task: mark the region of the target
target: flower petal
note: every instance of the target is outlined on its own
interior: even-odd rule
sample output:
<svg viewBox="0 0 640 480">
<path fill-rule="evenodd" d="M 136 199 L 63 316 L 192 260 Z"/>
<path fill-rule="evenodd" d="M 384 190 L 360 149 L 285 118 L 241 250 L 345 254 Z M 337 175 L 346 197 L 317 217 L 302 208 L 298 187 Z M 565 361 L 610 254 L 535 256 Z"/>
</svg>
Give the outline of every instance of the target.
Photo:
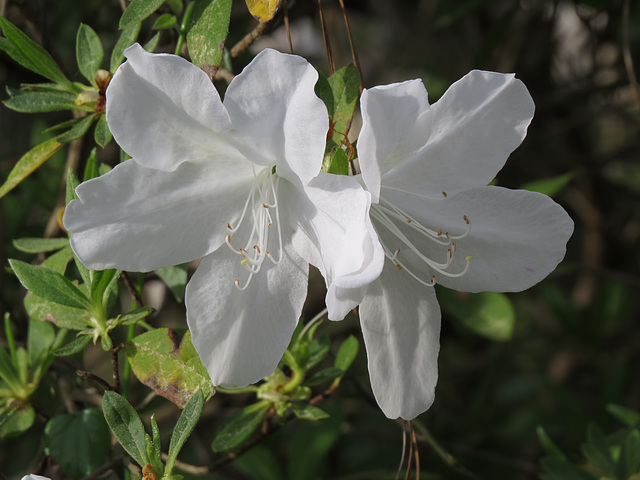
<svg viewBox="0 0 640 480">
<path fill-rule="evenodd" d="M 360 307 L 361 324 L 368 358 L 368 365 L 373 391 L 378 404 L 387 417 L 411 420 L 428 409 L 433 402 L 438 375 L 437 364 L 441 315 L 434 288 L 423 286 L 395 268 L 388 260 L 379 279 L 372 283 L 365 298 Z"/>
<path fill-rule="evenodd" d="M 227 162 L 223 160 L 205 165 L 185 162 L 173 172 L 144 168 L 133 160 L 127 160 L 105 175 L 80 184 L 76 190 L 79 199 L 68 203 L 63 219 L 65 227 L 71 234 L 71 246 L 82 262 L 91 269 L 117 268 L 138 271 L 148 271 L 193 260 L 214 251 L 225 239 L 227 222 L 233 222 L 241 212 L 254 175 L 248 162 Z"/>
<path fill-rule="evenodd" d="M 275 266 L 268 260 L 263 263 L 261 271 L 253 277 L 246 290 L 242 291 L 235 286 L 234 279 L 246 273 L 237 256 L 225 246 L 204 258 L 187 286 L 186 294 L 187 320 L 195 347 L 214 384 L 226 387 L 243 387 L 273 373 L 287 346 L 298 321 L 307 292 L 308 265 L 292 251 L 285 252 L 279 264 Z"/>
<path fill-rule="evenodd" d="M 362 127 L 358 140 L 359 159 L 363 180 L 372 196 L 372 202 L 377 204 L 381 178 L 384 174 L 395 166 L 410 160 L 420 148 L 424 146 L 431 133 L 432 117 L 427 92 L 421 80 L 411 80 L 405 82 L 365 89 L 361 98 Z"/>
<path fill-rule="evenodd" d="M 444 192 L 450 195 L 468 189 L 487 185 L 503 166 L 511 152 L 518 147 L 525 137 L 527 128 L 533 116 L 534 106 L 532 99 L 523 83 L 512 75 L 481 71 L 472 71 L 450 87 L 440 100 L 432 105 L 433 121 L 432 133 L 425 146 L 410 161 L 400 164 L 384 176 L 383 185 L 425 196 L 438 197 Z"/>
<path fill-rule="evenodd" d="M 306 260 L 318 267 L 325 278 L 328 290 L 326 300 L 330 320 L 340 320 L 361 301 L 364 295 L 364 289 L 360 290 L 378 277 L 382 269 L 384 254 L 369 218 L 370 196 L 352 177 L 322 173 L 304 187 L 304 195 L 289 182 L 287 189 L 282 187 L 279 200 L 288 210 L 286 214 L 287 218 L 295 219 L 296 225 L 289 226 L 294 232 L 294 245 L 299 254 Z"/>
<path fill-rule="evenodd" d="M 128 59 L 118 70 L 111 81 L 107 90 L 107 121 L 117 143 L 138 162 L 147 167 L 170 171 L 175 170 L 183 161 L 206 158 L 211 150 L 220 154 L 226 151 L 237 156 L 225 141 L 215 134 L 231 128 L 229 117 L 214 86 L 204 72 L 183 58 L 173 55 L 148 53 L 139 44 L 134 44 L 124 52 Z"/>
<path fill-rule="evenodd" d="M 306 185 L 321 169 L 328 127 L 328 114 L 325 105 L 313 92 L 318 77 L 316 70 L 303 58 L 267 49 L 258 54 L 242 73 L 236 76 L 229 86 L 225 95 L 224 104 L 228 111 L 233 123 L 237 140 L 235 145 L 252 161 L 261 165 L 277 165 L 277 174 L 293 182 L 297 176 Z"/>
<path fill-rule="evenodd" d="M 491 291 L 511 292 L 524 290 L 539 282 L 554 270 L 565 254 L 567 242 L 573 230 L 573 222 L 563 208 L 547 196 L 533 192 L 489 186 L 467 191 L 438 200 L 429 200 L 383 188 L 384 199 L 390 201 L 424 226 L 456 235 L 464 234 L 467 226 L 463 218 L 465 214 L 471 223 L 468 235 L 455 241 L 456 247 L 452 264 L 447 271 L 454 273 L 464 271 L 467 256 L 473 257 L 468 272 L 456 279 L 426 269 L 408 249 L 403 248 L 398 258 L 411 264 L 412 270 L 423 273 L 427 281 L 434 272 L 438 283 L 457 290 L 470 292 Z M 442 263 L 446 258 L 446 247 L 439 246 L 414 230 L 405 227 L 404 232 L 421 252 L 432 259 Z M 401 246 L 392 244 L 393 239 L 381 226 L 378 231 L 386 245 L 393 251 Z"/>
</svg>

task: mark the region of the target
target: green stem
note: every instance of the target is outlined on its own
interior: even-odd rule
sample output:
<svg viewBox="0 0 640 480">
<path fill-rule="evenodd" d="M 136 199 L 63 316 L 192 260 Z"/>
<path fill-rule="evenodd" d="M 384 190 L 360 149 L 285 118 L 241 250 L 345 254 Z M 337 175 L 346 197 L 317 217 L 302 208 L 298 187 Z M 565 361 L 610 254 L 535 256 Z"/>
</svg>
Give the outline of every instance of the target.
<svg viewBox="0 0 640 480">
<path fill-rule="evenodd" d="M 178 31 L 179 35 L 177 42 L 175 51 L 175 55 L 180 55 L 187 31 L 187 27 L 190 19 L 191 13 L 196 2 L 191 2 L 187 7 L 184 14 L 181 24 Z"/>
<path fill-rule="evenodd" d="M 15 343 L 10 323 L 10 317 L 9 313 L 5 313 L 4 320 L 4 324 L 6 335 L 8 345 L 12 361 L 14 365 L 18 365 L 17 356 L 16 354 Z"/>
<path fill-rule="evenodd" d="M 303 338 L 313 325 L 323 318 L 327 313 L 329 308 L 325 308 L 310 320 L 305 326 L 298 337 L 296 343 L 296 347 L 299 346 L 300 340 Z"/>
<path fill-rule="evenodd" d="M 281 391 L 282 394 L 286 394 L 291 392 L 297 388 L 301 384 L 304 379 L 305 375 L 305 370 L 299 366 L 292 353 L 287 349 L 284 353 L 283 359 L 287 365 L 289 365 L 293 372 L 292 379 L 288 383 L 284 385 Z"/>
<path fill-rule="evenodd" d="M 121 395 L 128 400 L 130 390 L 130 386 L 131 368 L 130 363 L 127 361 L 124 366 L 123 371 L 121 391 Z M 139 274 L 136 286 L 137 295 L 141 295 L 142 290 L 144 283 L 144 274 Z M 128 329 L 127 336 L 127 342 L 131 341 L 135 334 L 135 325 L 130 325 Z M 135 310 L 138 306 L 134 298 L 132 302 L 131 310 Z"/>
</svg>

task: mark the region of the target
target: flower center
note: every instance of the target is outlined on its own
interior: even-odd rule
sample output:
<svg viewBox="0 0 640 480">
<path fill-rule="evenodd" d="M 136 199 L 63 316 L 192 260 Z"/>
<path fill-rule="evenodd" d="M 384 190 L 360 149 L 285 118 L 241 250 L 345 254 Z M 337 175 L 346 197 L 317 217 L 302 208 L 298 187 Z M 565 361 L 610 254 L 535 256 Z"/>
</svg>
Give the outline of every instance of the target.
<svg viewBox="0 0 640 480">
<path fill-rule="evenodd" d="M 381 240 L 382 246 L 386 256 L 399 270 L 403 270 L 425 286 L 434 286 L 436 282 L 436 274 L 451 277 L 461 277 L 468 271 L 472 257 L 465 257 L 466 263 L 461 271 L 451 271 L 450 268 L 453 263 L 456 252 L 456 241 L 465 237 L 469 234 L 471 227 L 470 219 L 464 214 L 462 218 L 466 226 L 466 231 L 459 235 L 452 235 L 448 232 L 444 232 L 440 229 L 436 231 L 425 226 L 390 202 L 380 197 L 380 203 L 371 206 L 371 216 L 377 223 L 383 227 L 400 243 L 392 249 Z M 422 253 L 407 234 L 416 232 L 437 246 L 442 252 L 445 261 L 437 261 Z M 400 258 L 401 251 L 405 249 L 411 251 L 412 262 L 416 261 L 421 262 L 427 266 L 431 272 L 435 272 L 429 280 L 425 280 L 407 266 L 406 262 Z M 405 235 L 402 229 L 409 229 Z"/>
<path fill-rule="evenodd" d="M 240 257 L 240 263 L 248 272 L 248 277 L 242 285 L 237 277 L 234 282 L 237 288 L 244 291 L 255 274 L 259 272 L 266 257 L 274 264 L 278 264 L 282 254 L 282 237 L 276 191 L 279 178 L 269 166 L 256 174 L 254 165 L 254 180 L 240 217 L 234 226 L 227 222 L 227 228 L 229 232 L 226 236 L 226 243 L 230 249 Z M 269 248 L 269 241 L 273 234 L 277 234 L 277 242 L 276 247 L 278 254 L 275 259 Z M 234 242 L 239 241 L 240 247 L 232 245 L 232 238 Z M 244 224 L 241 233 L 239 231 Z"/>
</svg>

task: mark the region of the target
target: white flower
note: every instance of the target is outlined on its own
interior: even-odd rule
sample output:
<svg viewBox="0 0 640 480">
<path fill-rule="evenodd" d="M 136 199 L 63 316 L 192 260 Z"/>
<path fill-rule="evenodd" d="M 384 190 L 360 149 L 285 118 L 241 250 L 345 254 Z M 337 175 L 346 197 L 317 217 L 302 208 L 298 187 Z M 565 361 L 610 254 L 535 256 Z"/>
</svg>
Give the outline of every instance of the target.
<svg viewBox="0 0 640 480">
<path fill-rule="evenodd" d="M 468 292 L 491 291 L 513 292 L 529 288 L 547 276 L 564 257 L 567 241 L 573 230 L 573 223 L 565 211 L 548 197 L 537 193 L 487 186 L 504 164 L 508 156 L 523 140 L 534 111 L 534 104 L 524 84 L 510 75 L 473 70 L 450 88 L 438 102 L 430 107 L 424 85 L 418 80 L 378 87 L 364 91 L 361 101 L 363 124 L 358 143 L 362 180 L 372 197 L 371 217 L 387 259 L 381 276 L 369 286 L 359 309 L 373 391 L 380 406 L 388 417 L 411 419 L 429 408 L 434 399 L 441 314 L 433 286 L 435 282 L 454 289 Z"/>
<path fill-rule="evenodd" d="M 30 474 L 25 476 L 20 480 L 51 480 L 50 478 L 34 474 Z"/>
<path fill-rule="evenodd" d="M 365 245 L 370 242 L 369 196 L 353 178 L 319 173 L 329 124 L 326 106 L 313 94 L 318 73 L 302 58 L 265 49 L 229 84 L 223 103 L 206 74 L 186 60 L 173 55 L 147 53 L 137 44 L 126 50 L 127 61 L 114 76 L 107 91 L 107 119 L 115 140 L 132 158 L 105 175 L 81 184 L 76 190 L 79 200 L 69 202 L 63 224 L 71 233 L 71 245 L 81 261 L 91 269 L 119 268 L 135 271 L 146 271 L 203 258 L 186 291 L 187 320 L 194 344 L 215 385 L 244 386 L 272 373 L 290 340 L 306 296 L 308 269 L 304 244 L 297 251 L 292 244 L 293 236 L 304 234 L 322 254 L 323 270 L 331 282 L 339 283 L 366 268 Z M 371 282 L 380 271 L 373 273 L 362 281 Z"/>
</svg>

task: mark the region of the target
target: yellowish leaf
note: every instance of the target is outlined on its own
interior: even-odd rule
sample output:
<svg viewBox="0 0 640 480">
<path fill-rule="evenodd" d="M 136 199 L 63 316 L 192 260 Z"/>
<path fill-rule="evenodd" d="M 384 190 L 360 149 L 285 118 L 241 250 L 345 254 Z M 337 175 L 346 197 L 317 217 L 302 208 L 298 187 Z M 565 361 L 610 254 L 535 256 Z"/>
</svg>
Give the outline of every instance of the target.
<svg viewBox="0 0 640 480">
<path fill-rule="evenodd" d="M 261 22 L 267 22 L 271 20 L 275 15 L 279 8 L 281 4 L 282 0 L 246 0 L 247 6 L 250 12 L 255 18 Z"/>
</svg>

